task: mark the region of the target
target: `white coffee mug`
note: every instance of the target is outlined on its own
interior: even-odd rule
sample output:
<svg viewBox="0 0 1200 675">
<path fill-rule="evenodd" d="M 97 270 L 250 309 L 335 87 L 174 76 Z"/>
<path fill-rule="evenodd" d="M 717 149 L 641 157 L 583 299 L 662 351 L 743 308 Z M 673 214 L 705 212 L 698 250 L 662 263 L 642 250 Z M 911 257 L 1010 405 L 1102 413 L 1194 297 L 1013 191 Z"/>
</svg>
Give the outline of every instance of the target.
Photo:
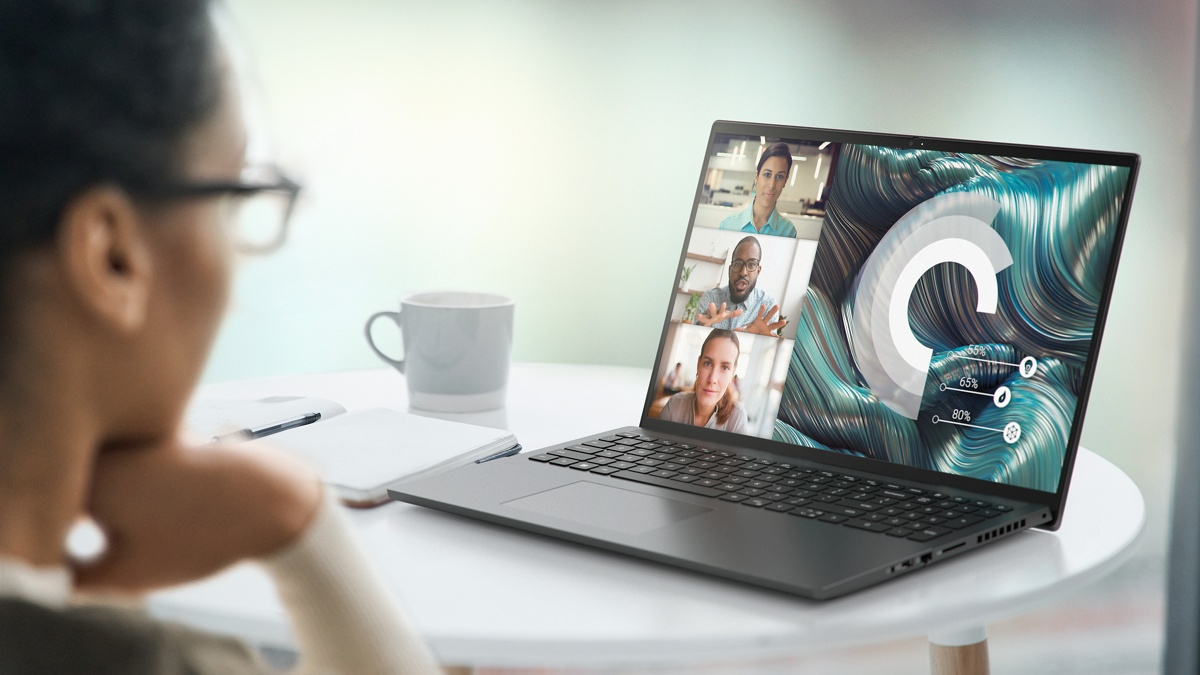
<svg viewBox="0 0 1200 675">
<path fill-rule="evenodd" d="M 414 408 L 439 412 L 472 412 L 497 409 L 505 404 L 512 339 L 514 304 L 511 299 L 495 294 L 445 291 L 413 293 L 402 298 L 400 312 L 383 311 L 375 313 L 367 321 L 365 331 L 368 344 L 379 357 L 405 375 L 410 404 Z M 403 359 L 395 359 L 385 354 L 375 345 L 371 333 L 372 324 L 381 317 L 391 318 L 400 328 L 404 352 Z"/>
</svg>

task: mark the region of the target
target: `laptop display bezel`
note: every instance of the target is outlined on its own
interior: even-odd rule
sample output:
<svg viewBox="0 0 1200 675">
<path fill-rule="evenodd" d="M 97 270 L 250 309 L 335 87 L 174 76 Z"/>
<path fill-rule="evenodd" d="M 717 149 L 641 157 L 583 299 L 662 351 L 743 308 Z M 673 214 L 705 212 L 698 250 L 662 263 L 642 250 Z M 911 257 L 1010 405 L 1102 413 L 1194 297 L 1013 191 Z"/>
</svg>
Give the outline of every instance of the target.
<svg viewBox="0 0 1200 675">
<path fill-rule="evenodd" d="M 1057 529 L 1078 450 L 1104 329 L 1108 315 L 1140 162 L 1138 154 L 979 141 L 724 121 L 716 121 L 712 126 L 704 154 L 683 243 L 673 280 L 678 279 L 686 263 L 687 250 L 701 201 L 710 153 L 718 134 L 758 136 L 777 139 L 822 141 L 997 156 L 1117 166 L 1129 169 L 1129 176 L 1117 221 L 1112 249 L 1067 446 L 1056 492 L 1049 492 L 787 443 L 754 436 L 721 431 L 661 420 L 650 416 L 649 411 L 657 392 L 657 380 L 668 338 L 675 292 L 673 282 L 645 401 L 639 426 L 645 429 L 694 439 L 698 442 L 761 451 L 790 458 L 932 485 L 939 485 L 1047 506 L 1052 511 L 1052 521 L 1041 526 L 1046 529 Z"/>
</svg>

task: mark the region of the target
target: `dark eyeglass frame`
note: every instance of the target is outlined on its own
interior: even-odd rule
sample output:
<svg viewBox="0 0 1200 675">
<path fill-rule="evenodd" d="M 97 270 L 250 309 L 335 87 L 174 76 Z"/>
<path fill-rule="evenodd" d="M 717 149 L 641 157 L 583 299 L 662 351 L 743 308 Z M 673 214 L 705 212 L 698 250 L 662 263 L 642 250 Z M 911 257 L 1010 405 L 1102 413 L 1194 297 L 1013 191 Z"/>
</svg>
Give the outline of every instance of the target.
<svg viewBox="0 0 1200 675">
<path fill-rule="evenodd" d="M 751 274 L 761 269 L 761 260 L 753 258 L 745 261 L 736 258 L 731 261 L 730 266 L 731 271 L 737 272 L 744 268 L 748 269 L 748 272 Z M 754 265 L 754 269 L 749 269 L 749 265 Z"/>
<path fill-rule="evenodd" d="M 277 237 L 267 244 L 255 245 L 239 242 L 235 244 L 240 252 L 252 254 L 266 254 L 278 250 L 286 239 L 289 222 L 302 186 L 272 165 L 250 167 L 261 168 L 274 174 L 276 180 L 270 182 L 230 181 L 195 182 L 169 182 L 151 186 L 128 187 L 131 194 L 139 198 L 152 200 L 200 198 L 228 195 L 247 197 L 266 192 L 278 193 L 286 197 L 287 201 Z"/>
</svg>

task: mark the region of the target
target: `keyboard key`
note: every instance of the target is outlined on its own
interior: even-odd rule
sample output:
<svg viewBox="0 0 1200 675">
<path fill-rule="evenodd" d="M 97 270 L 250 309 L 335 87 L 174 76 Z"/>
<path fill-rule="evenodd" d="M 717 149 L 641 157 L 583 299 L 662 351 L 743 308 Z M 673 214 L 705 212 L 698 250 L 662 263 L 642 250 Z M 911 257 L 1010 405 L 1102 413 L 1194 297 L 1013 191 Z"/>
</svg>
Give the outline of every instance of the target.
<svg viewBox="0 0 1200 675">
<path fill-rule="evenodd" d="M 782 502 L 775 502 L 765 507 L 766 510 L 770 510 L 780 512 L 787 512 L 795 508 L 792 506 Z"/>
<path fill-rule="evenodd" d="M 611 436 L 602 437 L 598 440 L 614 443 L 620 440 L 621 437 L 617 435 L 613 435 Z"/>
<path fill-rule="evenodd" d="M 736 484 L 728 483 L 722 483 L 716 486 L 717 489 L 722 490 L 729 492 L 736 492 L 740 490 L 741 486 Z"/>
<path fill-rule="evenodd" d="M 806 498 L 794 498 L 788 499 L 785 503 L 795 506 L 803 506 L 811 503 L 811 500 Z"/>
<path fill-rule="evenodd" d="M 857 518 L 865 514 L 863 512 L 857 509 L 847 507 L 836 504 L 829 504 L 818 507 L 827 512 L 842 515 L 852 518 Z"/>
<path fill-rule="evenodd" d="M 570 468 L 583 471 L 591 471 L 592 469 L 599 468 L 599 466 L 593 463 L 587 462 L 581 462 L 570 465 Z"/>
<path fill-rule="evenodd" d="M 588 441 L 582 444 L 584 445 L 600 449 L 605 449 L 613 445 L 615 443 L 601 440 L 594 440 L 592 441 Z"/>
<path fill-rule="evenodd" d="M 620 432 L 615 435 L 626 439 L 633 438 L 638 438 L 639 434 L 628 432 Z"/>
<path fill-rule="evenodd" d="M 676 472 L 664 470 L 660 469 L 649 474 L 648 475 L 664 478 L 670 478 L 676 475 Z M 701 481 L 697 481 L 698 484 Z"/>
<path fill-rule="evenodd" d="M 684 474 L 678 474 L 671 477 L 672 480 L 676 480 L 681 482 L 685 482 L 690 483 L 699 479 L 695 476 Z"/>
<path fill-rule="evenodd" d="M 885 532 L 886 534 L 897 537 L 907 537 L 913 533 L 913 530 L 908 529 L 903 527 L 895 527 Z"/>
<path fill-rule="evenodd" d="M 644 466 L 657 467 L 664 463 L 663 461 L 651 459 L 646 458 L 638 461 L 637 464 Z"/>
<path fill-rule="evenodd" d="M 595 454 L 596 457 L 614 459 L 619 458 L 623 453 L 618 452 L 610 450 L 604 450 Z"/>
<path fill-rule="evenodd" d="M 679 490 L 709 497 L 714 497 L 722 495 L 721 491 L 710 488 L 653 476 L 644 475 L 633 471 L 620 471 L 611 475 L 614 477 L 657 486 Z"/>
<path fill-rule="evenodd" d="M 614 461 L 610 466 L 619 470 L 633 469 L 637 465 L 631 462 L 625 461 Z"/>
<path fill-rule="evenodd" d="M 760 498 L 751 497 L 746 499 L 741 502 L 742 505 L 754 507 L 763 507 L 771 505 L 774 502 Z"/>
<path fill-rule="evenodd" d="M 560 457 L 549 462 L 549 464 L 561 466 L 570 466 L 578 462 L 578 460 L 572 458 L 564 457 Z"/>
<path fill-rule="evenodd" d="M 827 514 L 818 518 L 821 522 L 836 523 L 840 523 L 845 522 L 849 519 L 846 516 L 834 514 Z"/>
<path fill-rule="evenodd" d="M 778 502 L 787 500 L 790 496 L 780 493 L 768 492 L 761 496 L 762 498 L 767 499 Z"/>
<path fill-rule="evenodd" d="M 530 460 L 540 462 L 549 462 L 557 458 L 556 456 L 548 453 L 532 455 L 529 458 Z"/>
<path fill-rule="evenodd" d="M 757 497 L 765 493 L 765 490 L 749 488 L 745 488 L 741 490 L 740 489 L 740 493 L 750 497 Z"/>
<path fill-rule="evenodd" d="M 1006 505 L 1000 504 L 996 504 L 991 507 L 995 510 L 1002 512 L 1009 512 L 1013 510 L 1012 508 Z"/>
<path fill-rule="evenodd" d="M 734 493 L 728 493 L 721 496 L 720 499 L 733 502 L 739 502 L 750 498 L 745 495 Z"/>
<path fill-rule="evenodd" d="M 550 454 L 556 455 L 561 457 L 573 459 L 577 461 L 585 461 L 591 459 L 591 455 L 566 449 L 559 449 L 550 451 Z"/>
<path fill-rule="evenodd" d="M 949 529 L 943 527 L 931 526 L 916 531 L 911 535 L 907 538 L 915 541 L 926 541 L 953 532 Z"/>
<path fill-rule="evenodd" d="M 695 484 L 706 487 L 715 487 L 721 484 L 721 481 L 710 479 L 702 479 L 695 481 Z"/>
<path fill-rule="evenodd" d="M 874 532 L 883 532 L 891 528 L 881 523 L 856 519 L 846 521 L 845 525 L 854 528 Z"/>
<path fill-rule="evenodd" d="M 948 520 L 945 524 L 946 526 L 957 529 L 973 525 L 983 521 L 983 519 L 975 516 L 966 516 L 958 519 Z"/>
<path fill-rule="evenodd" d="M 797 508 L 789 512 L 789 515 L 794 515 L 812 519 L 815 519 L 825 515 L 825 512 L 816 509 L 805 507 Z"/>
<path fill-rule="evenodd" d="M 872 512 L 880 509 L 880 506 L 867 502 L 846 500 L 844 499 L 838 502 L 838 504 L 863 511 Z"/>
<path fill-rule="evenodd" d="M 591 470 L 592 473 L 603 475 L 609 475 L 618 471 L 619 470 L 611 467 L 601 466 Z"/>
<path fill-rule="evenodd" d="M 634 468 L 627 470 L 630 472 L 635 472 L 641 474 L 648 474 L 658 470 L 652 466 L 635 466 Z"/>
<path fill-rule="evenodd" d="M 665 461 L 672 461 L 675 459 L 673 455 L 668 453 L 659 452 L 649 456 L 650 459 Z"/>
<path fill-rule="evenodd" d="M 596 457 L 589 461 L 593 463 L 601 466 L 610 464 L 614 462 L 614 460 L 606 458 Z"/>
</svg>

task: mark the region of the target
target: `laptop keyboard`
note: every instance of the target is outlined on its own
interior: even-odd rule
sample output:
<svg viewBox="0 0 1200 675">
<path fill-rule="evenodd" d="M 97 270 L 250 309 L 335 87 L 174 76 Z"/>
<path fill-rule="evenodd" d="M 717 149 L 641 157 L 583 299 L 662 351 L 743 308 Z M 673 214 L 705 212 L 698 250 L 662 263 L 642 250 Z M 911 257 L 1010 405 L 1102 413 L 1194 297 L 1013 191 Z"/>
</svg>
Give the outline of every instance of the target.
<svg viewBox="0 0 1200 675">
<path fill-rule="evenodd" d="M 1009 506 L 836 471 L 813 469 L 726 451 L 718 451 L 624 431 L 564 448 L 529 455 L 531 461 L 673 489 L 762 509 L 922 542 L 992 519 L 1012 510 Z"/>
</svg>

